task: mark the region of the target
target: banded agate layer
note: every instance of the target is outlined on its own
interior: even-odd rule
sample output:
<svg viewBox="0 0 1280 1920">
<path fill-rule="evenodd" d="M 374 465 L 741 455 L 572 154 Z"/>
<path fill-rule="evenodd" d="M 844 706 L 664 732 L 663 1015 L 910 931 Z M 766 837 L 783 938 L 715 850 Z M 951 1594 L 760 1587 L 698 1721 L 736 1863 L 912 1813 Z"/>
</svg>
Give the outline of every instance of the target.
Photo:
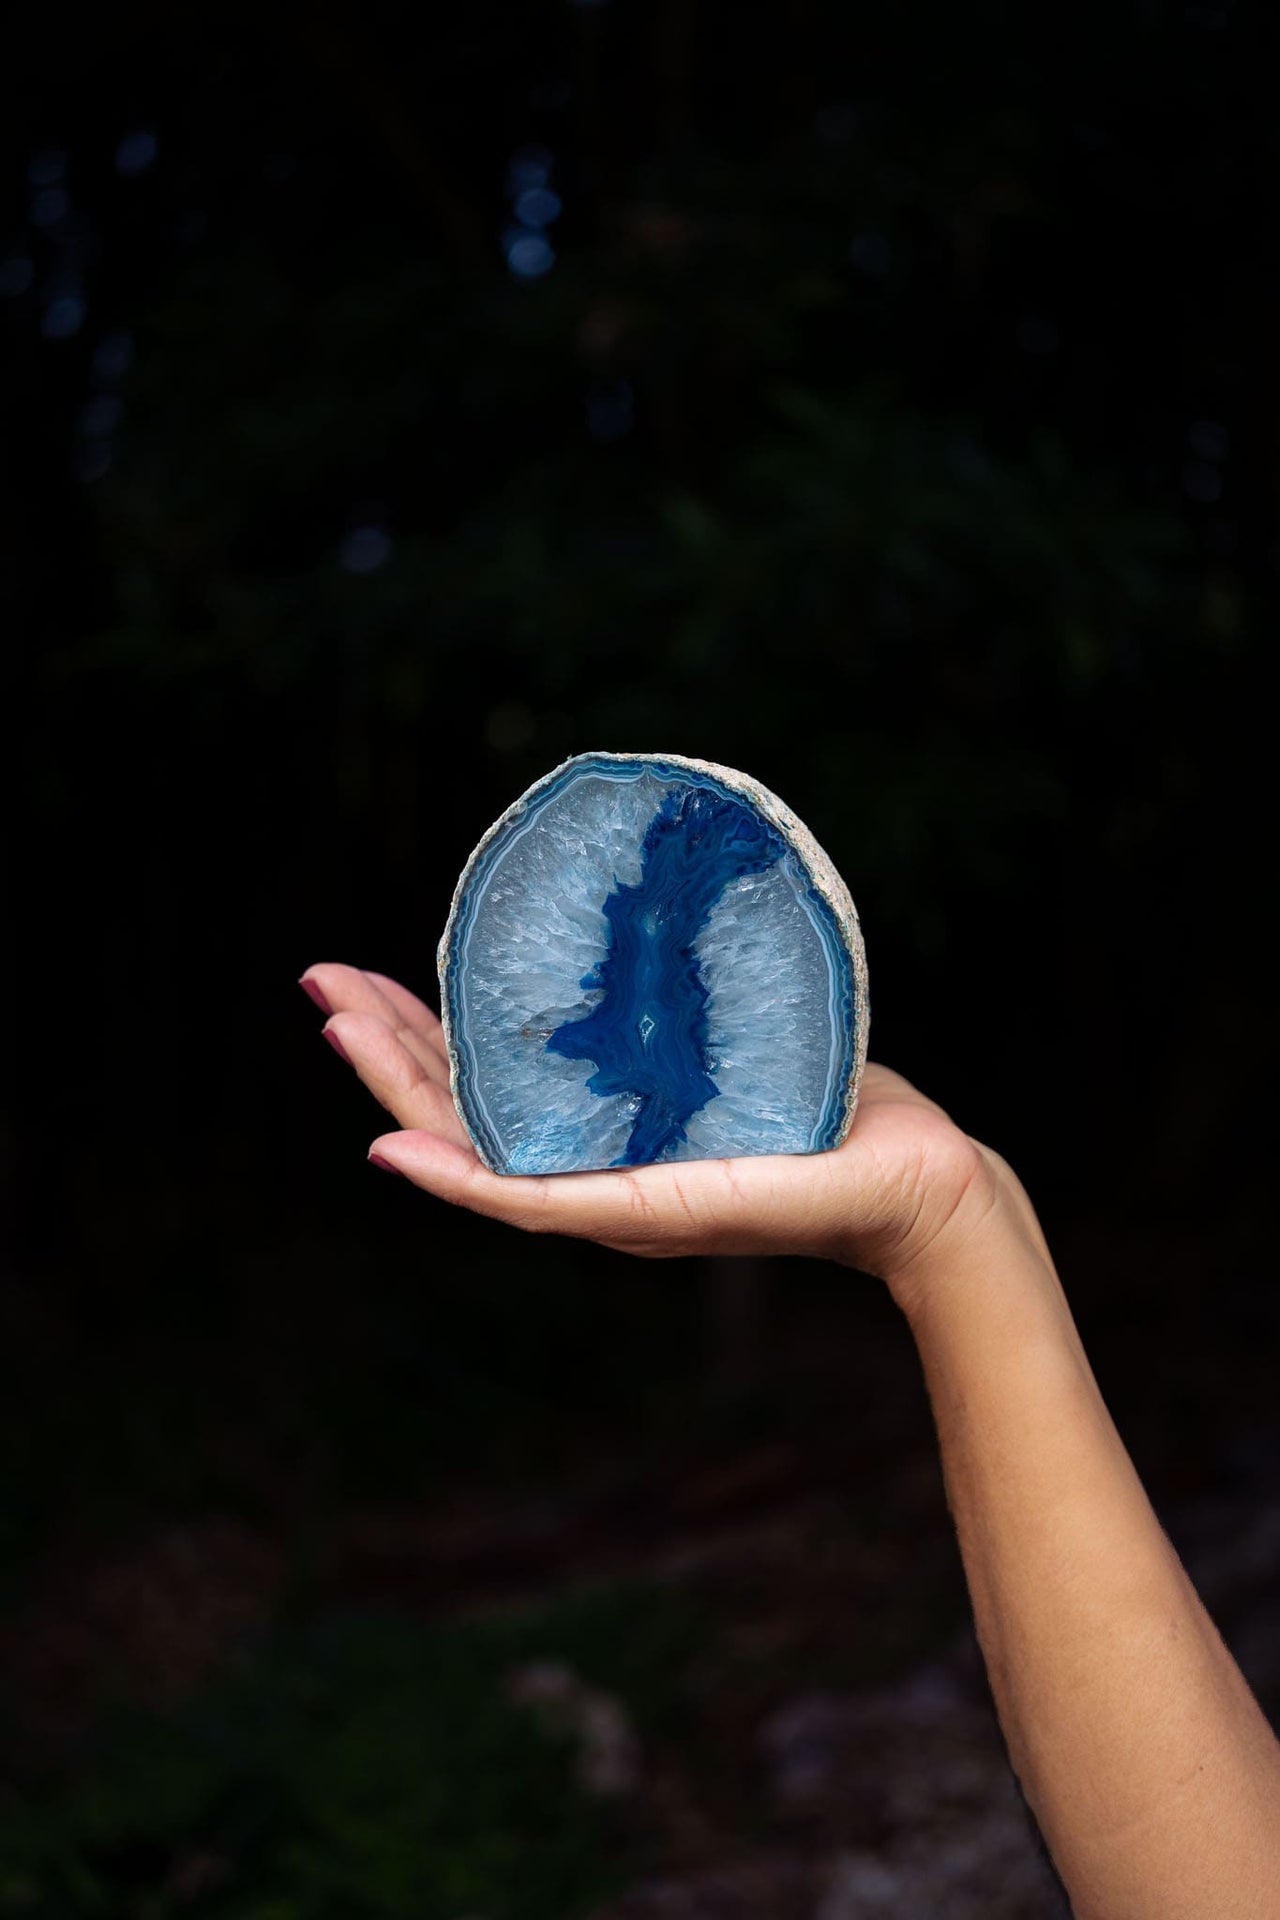
<svg viewBox="0 0 1280 1920">
<path fill-rule="evenodd" d="M 850 1126 L 866 1044 L 866 977 L 856 915 L 842 882 L 805 828 L 776 798 L 745 775 L 680 756 L 578 755 L 538 782 L 488 833 L 463 871 L 440 952 L 442 1000 L 457 1106 L 483 1162 L 500 1173 L 545 1173 L 741 1155 L 817 1152 L 836 1146 Z"/>
</svg>

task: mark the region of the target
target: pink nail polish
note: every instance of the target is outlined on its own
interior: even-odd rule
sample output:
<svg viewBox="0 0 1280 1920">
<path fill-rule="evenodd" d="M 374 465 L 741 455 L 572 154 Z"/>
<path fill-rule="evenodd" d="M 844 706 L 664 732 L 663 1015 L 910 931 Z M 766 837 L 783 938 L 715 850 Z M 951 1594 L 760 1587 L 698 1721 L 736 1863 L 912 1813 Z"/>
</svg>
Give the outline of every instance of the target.
<svg viewBox="0 0 1280 1920">
<path fill-rule="evenodd" d="M 314 981 L 303 977 L 298 983 L 304 991 L 326 1016 L 331 1015 L 333 1011 L 319 987 Z"/>
<path fill-rule="evenodd" d="M 339 1038 L 330 1028 L 322 1029 L 323 1036 L 344 1063 L 350 1066 L 352 1063 Z"/>
<path fill-rule="evenodd" d="M 376 1153 L 370 1152 L 367 1157 L 370 1164 L 390 1173 L 399 1175 L 401 1170 L 387 1160 Z"/>
</svg>

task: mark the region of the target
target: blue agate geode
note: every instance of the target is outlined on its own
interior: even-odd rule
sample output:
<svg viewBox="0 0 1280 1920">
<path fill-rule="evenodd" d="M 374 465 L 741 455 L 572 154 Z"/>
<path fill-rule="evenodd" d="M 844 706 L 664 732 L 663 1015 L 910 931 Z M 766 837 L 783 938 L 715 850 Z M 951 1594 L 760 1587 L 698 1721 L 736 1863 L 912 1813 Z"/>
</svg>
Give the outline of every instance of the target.
<svg viewBox="0 0 1280 1920">
<path fill-rule="evenodd" d="M 759 783 L 729 769 L 684 757 L 593 753 L 568 760 L 529 789 L 488 832 L 463 870 L 439 952 L 442 1006 L 456 1104 L 482 1161 L 498 1173 L 546 1173 L 742 1155 L 818 1152 L 839 1145 L 851 1124 L 866 1048 L 868 1013 L 865 961 L 855 909 L 831 862 L 796 817 Z"/>
</svg>

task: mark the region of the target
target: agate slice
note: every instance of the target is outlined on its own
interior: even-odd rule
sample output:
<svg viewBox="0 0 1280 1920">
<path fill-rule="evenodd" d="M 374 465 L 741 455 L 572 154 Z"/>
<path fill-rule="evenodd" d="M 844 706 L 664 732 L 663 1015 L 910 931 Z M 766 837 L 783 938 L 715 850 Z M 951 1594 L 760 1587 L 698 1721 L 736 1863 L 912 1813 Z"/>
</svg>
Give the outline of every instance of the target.
<svg viewBox="0 0 1280 1920">
<path fill-rule="evenodd" d="M 481 841 L 461 876 L 440 950 L 441 999 L 456 1104 L 483 1163 L 499 1173 L 548 1173 L 742 1155 L 816 1153 L 838 1146 L 851 1125 L 865 1053 L 868 1015 L 865 961 L 856 913 L 842 880 L 807 830 L 777 798 L 743 773 L 684 757 L 594 753 L 567 760 L 515 802 Z"/>
</svg>

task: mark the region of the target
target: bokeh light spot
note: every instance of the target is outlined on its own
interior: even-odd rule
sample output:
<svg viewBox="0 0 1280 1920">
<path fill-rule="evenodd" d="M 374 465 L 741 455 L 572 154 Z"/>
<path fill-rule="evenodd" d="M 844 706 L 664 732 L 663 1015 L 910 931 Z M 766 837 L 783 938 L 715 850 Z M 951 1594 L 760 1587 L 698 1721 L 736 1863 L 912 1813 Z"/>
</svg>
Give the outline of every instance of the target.
<svg viewBox="0 0 1280 1920">
<path fill-rule="evenodd" d="M 66 173 L 67 155 L 64 149 L 51 146 L 40 149 L 33 155 L 28 168 L 28 183 L 34 190 L 61 184 Z"/>
<path fill-rule="evenodd" d="M 508 268 L 519 278 L 529 280 L 540 278 L 547 273 L 554 264 L 555 256 L 553 248 L 541 233 L 521 230 L 505 242 Z"/>
<path fill-rule="evenodd" d="M 133 346 L 131 334 L 123 330 L 115 330 L 104 335 L 93 352 L 93 369 L 95 377 L 102 384 L 113 384 L 120 380 L 130 369 L 133 359 Z"/>
<path fill-rule="evenodd" d="M 28 256 L 14 255 L 0 262 L 0 296 L 13 298 L 21 296 L 30 290 L 34 281 L 34 264 Z"/>
<path fill-rule="evenodd" d="M 86 440 L 105 440 L 118 428 L 123 416 L 123 403 L 116 395 L 101 395 L 90 401 L 81 412 L 80 429 Z"/>
<path fill-rule="evenodd" d="M 842 144 L 848 141 L 856 130 L 857 120 L 856 110 L 850 103 L 831 103 L 818 110 L 814 118 L 814 130 L 824 142 L 834 145 Z"/>
<path fill-rule="evenodd" d="M 70 208 L 69 196 L 61 186 L 52 186 L 33 192 L 28 213 L 32 224 L 43 229 L 53 227 L 66 218 Z"/>
<path fill-rule="evenodd" d="M 586 401 L 586 425 L 591 437 L 605 444 L 621 439 L 632 428 L 634 421 L 634 397 L 630 384 L 624 381 L 614 388 L 598 390 L 589 394 Z"/>
<path fill-rule="evenodd" d="M 1216 463 L 1225 459 L 1229 451 L 1230 439 L 1226 428 L 1219 422 L 1212 420 L 1199 420 L 1193 423 L 1188 431 L 1188 443 L 1194 453 L 1202 460 Z"/>
<path fill-rule="evenodd" d="M 100 440 L 92 440 L 84 443 L 76 450 L 73 460 L 73 467 L 76 478 L 90 484 L 104 477 L 111 465 L 111 452 L 107 442 Z"/>
<path fill-rule="evenodd" d="M 377 571 L 387 563 L 392 554 L 392 542 L 385 530 L 375 526 L 363 526 L 352 529 L 344 538 L 339 549 L 339 564 L 348 572 L 363 575 Z"/>
<path fill-rule="evenodd" d="M 884 236 L 875 232 L 865 232 L 855 236 L 849 247 L 849 258 L 854 267 L 860 272 L 872 278 L 883 278 L 889 270 L 889 248 Z"/>
<path fill-rule="evenodd" d="M 64 340 L 72 337 L 80 330 L 86 316 L 86 307 L 83 299 L 78 294 L 66 294 L 53 299 L 47 307 L 43 318 L 41 330 L 45 337 L 52 340 Z"/>
<path fill-rule="evenodd" d="M 974 437 L 967 434 L 957 434 L 949 440 L 947 447 L 947 464 L 954 477 L 966 487 L 987 486 L 991 484 L 995 471 L 990 457 Z"/>
<path fill-rule="evenodd" d="M 1223 488 L 1222 476 L 1216 467 L 1203 460 L 1190 460 L 1182 468 L 1182 482 L 1184 491 L 1189 498 L 1200 504 L 1214 504 L 1220 499 Z"/>
<path fill-rule="evenodd" d="M 526 190 L 546 186 L 549 181 L 553 164 L 553 156 L 546 147 L 539 145 L 528 145 L 515 151 L 510 159 L 507 176 L 507 190 L 510 195 L 515 196 Z"/>
<path fill-rule="evenodd" d="M 517 219 L 529 228 L 540 228 L 552 224 L 559 216 L 563 207 L 560 198 L 552 189 L 544 187 L 534 187 L 523 190 L 515 199 L 514 210 Z"/>
<path fill-rule="evenodd" d="M 146 171 L 155 161 L 158 149 L 158 142 L 155 134 L 149 130 L 139 129 L 125 134 L 118 144 L 115 156 L 115 165 L 118 172 L 125 177 L 134 177 Z"/>
<path fill-rule="evenodd" d="M 1022 351 L 1034 357 L 1049 355 L 1056 351 L 1059 345 L 1059 331 L 1054 322 L 1044 315 L 1028 314 L 1018 320 L 1015 330 L 1015 341 Z"/>
</svg>

